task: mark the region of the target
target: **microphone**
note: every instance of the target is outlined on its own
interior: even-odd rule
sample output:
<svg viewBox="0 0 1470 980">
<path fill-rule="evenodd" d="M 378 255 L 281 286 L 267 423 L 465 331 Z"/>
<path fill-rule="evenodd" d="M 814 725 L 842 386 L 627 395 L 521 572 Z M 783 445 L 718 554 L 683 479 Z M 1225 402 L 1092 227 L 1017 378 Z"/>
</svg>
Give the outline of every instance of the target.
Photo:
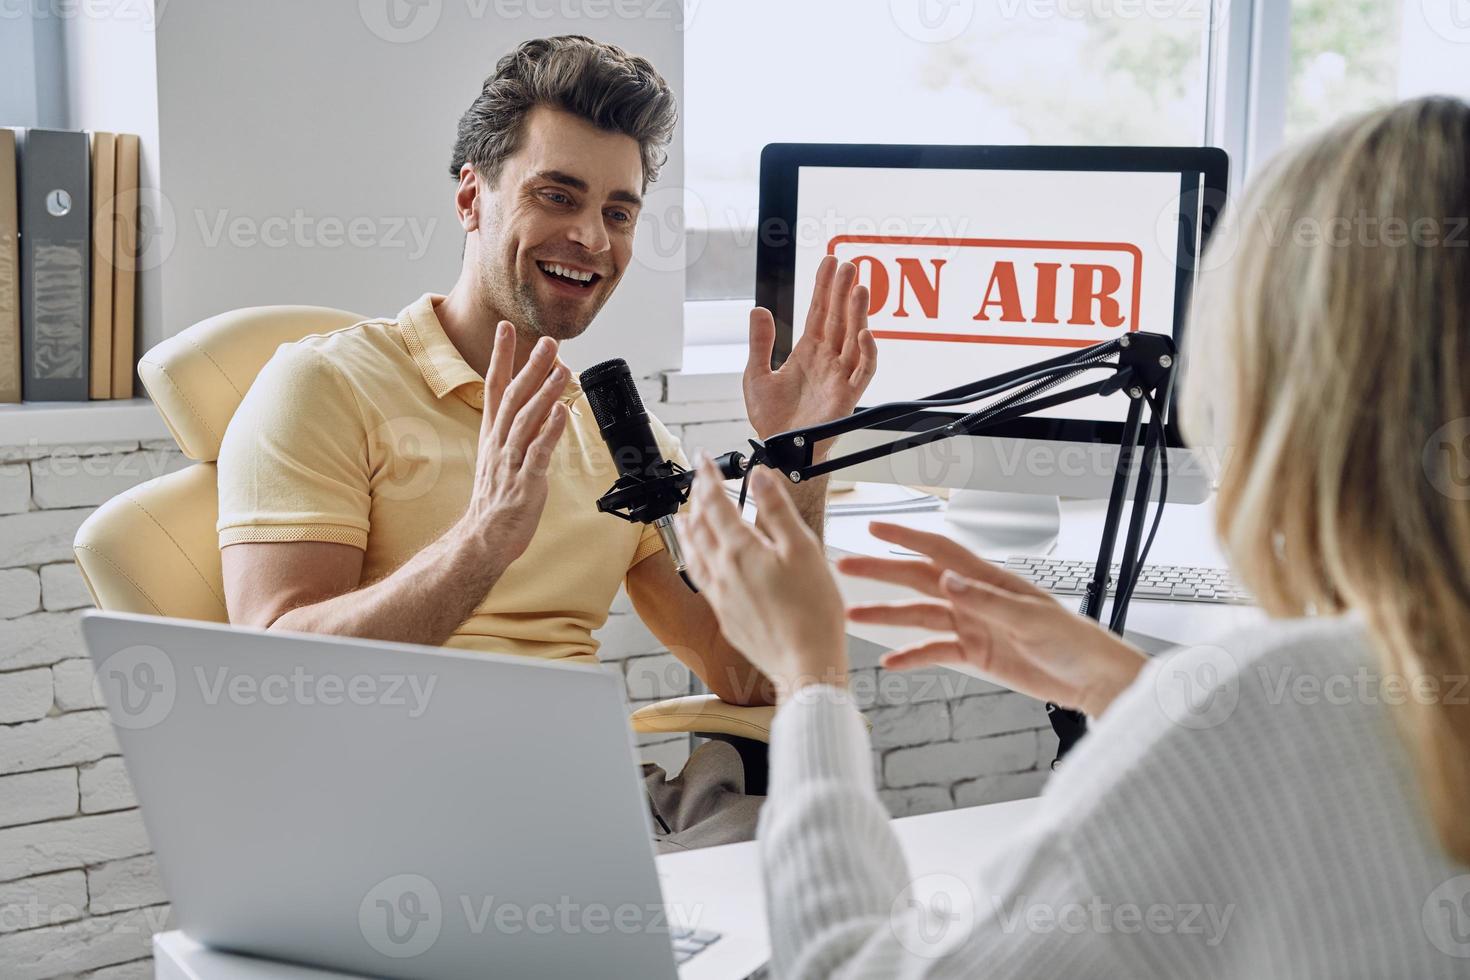
<svg viewBox="0 0 1470 980">
<path fill-rule="evenodd" d="M 695 588 L 687 574 L 687 564 L 672 518 L 686 498 L 692 475 L 663 457 L 629 367 L 624 359 L 606 360 L 582 372 L 579 379 L 600 431 L 612 457 L 619 481 L 599 503 L 599 509 L 636 523 L 654 524 L 679 575 L 691 589 Z M 622 492 L 618 500 L 630 500 L 626 515 L 609 505 L 609 498 Z"/>
</svg>

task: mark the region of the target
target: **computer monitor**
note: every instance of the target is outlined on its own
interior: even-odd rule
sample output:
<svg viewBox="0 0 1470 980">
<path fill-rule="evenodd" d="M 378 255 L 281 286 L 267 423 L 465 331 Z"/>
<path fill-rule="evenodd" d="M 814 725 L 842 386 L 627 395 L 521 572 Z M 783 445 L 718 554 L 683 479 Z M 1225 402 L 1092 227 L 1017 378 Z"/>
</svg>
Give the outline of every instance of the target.
<svg viewBox="0 0 1470 980">
<path fill-rule="evenodd" d="M 756 302 L 772 310 L 777 325 L 776 362 L 783 361 L 803 329 L 817 265 L 828 254 L 854 262 L 870 294 L 869 325 L 879 345 L 879 367 L 862 404 L 913 400 L 1136 331 L 1165 333 L 1182 342 L 1186 309 L 1210 230 L 1224 205 L 1228 167 L 1225 152 L 1212 148 L 1052 147 L 812 144 L 770 144 L 762 154 Z M 843 471 L 849 479 L 952 488 L 950 516 L 1009 551 L 1044 548 L 1059 524 L 1058 497 L 1106 497 L 1110 492 L 1128 399 L 1119 394 L 1084 399 L 1001 425 L 984 436 L 947 439 Z M 1211 461 L 1183 447 L 1174 413 L 1178 385 L 1165 410 L 1170 502 L 1202 502 L 1212 489 Z M 866 430 L 843 437 L 834 454 L 894 440 L 897 431 Z M 928 429 L 965 413 L 926 412 L 891 425 L 898 431 Z"/>
</svg>

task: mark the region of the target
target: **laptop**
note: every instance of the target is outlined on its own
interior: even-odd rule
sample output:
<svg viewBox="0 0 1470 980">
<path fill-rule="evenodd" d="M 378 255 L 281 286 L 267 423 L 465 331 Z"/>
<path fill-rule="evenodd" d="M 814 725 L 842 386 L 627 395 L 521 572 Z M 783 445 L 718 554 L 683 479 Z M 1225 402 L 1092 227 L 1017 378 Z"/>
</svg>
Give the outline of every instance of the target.
<svg viewBox="0 0 1470 980">
<path fill-rule="evenodd" d="M 403 978 L 746 975 L 762 964 L 694 909 L 666 908 L 661 896 L 650 826 L 621 680 L 599 667 L 332 636 L 277 632 L 132 614 L 88 612 L 80 625 L 129 770 L 178 927 L 208 947 L 352 973 Z"/>
</svg>

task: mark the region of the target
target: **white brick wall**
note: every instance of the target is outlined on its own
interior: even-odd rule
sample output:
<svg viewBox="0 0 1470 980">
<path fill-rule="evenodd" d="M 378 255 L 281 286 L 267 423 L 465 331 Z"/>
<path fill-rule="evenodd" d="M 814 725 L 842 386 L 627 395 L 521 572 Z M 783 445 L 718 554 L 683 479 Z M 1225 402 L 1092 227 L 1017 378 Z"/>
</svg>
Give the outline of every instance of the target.
<svg viewBox="0 0 1470 980">
<path fill-rule="evenodd" d="M 143 980 L 151 977 L 150 935 L 168 922 L 168 908 L 106 713 L 95 703 L 91 671 L 77 629 L 79 610 L 92 604 L 70 552 L 75 530 L 96 505 L 126 488 L 186 463 L 170 443 L 115 443 L 80 447 L 12 447 L 0 449 L 0 975 L 9 980 L 77 975 L 95 980 Z"/>
<path fill-rule="evenodd" d="M 143 980 L 152 976 L 150 935 L 167 924 L 169 911 L 107 714 L 97 703 L 78 629 L 79 610 L 91 603 L 71 555 L 75 530 L 96 505 L 132 485 L 187 464 L 169 442 L 89 446 L 0 448 L 0 976 L 10 980 L 78 975 L 94 980 Z M 943 670 L 896 676 L 869 669 L 856 672 L 853 682 L 873 726 L 874 764 L 883 800 L 897 816 L 1039 793 L 1056 746 L 1038 703 Z M 691 690 L 690 673 L 635 616 L 626 595 L 619 595 L 599 636 L 604 664 L 622 675 L 634 707 Z M 743 447 L 749 432 L 738 401 L 704 399 L 673 405 L 659 403 L 656 378 L 644 397 L 687 448 L 721 452 Z M 687 735 L 640 736 L 641 757 L 675 774 L 692 748 Z"/>
</svg>

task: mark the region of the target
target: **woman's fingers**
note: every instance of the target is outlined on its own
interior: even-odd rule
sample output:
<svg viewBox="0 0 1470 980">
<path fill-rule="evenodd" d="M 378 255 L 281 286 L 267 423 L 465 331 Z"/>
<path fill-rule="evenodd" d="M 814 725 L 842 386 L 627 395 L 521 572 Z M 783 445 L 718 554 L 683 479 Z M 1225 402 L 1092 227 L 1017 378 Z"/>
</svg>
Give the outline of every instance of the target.
<svg viewBox="0 0 1470 980">
<path fill-rule="evenodd" d="M 1048 595 L 1032 583 L 971 552 L 955 541 L 943 535 L 922 531 L 901 525 L 876 521 L 869 524 L 869 531 L 879 539 L 927 556 L 942 567 L 954 570 L 969 578 L 981 581 L 1022 595 L 1039 596 Z"/>
<path fill-rule="evenodd" d="M 680 514 L 675 517 L 676 531 L 686 546 L 685 555 L 689 574 L 698 588 L 704 590 L 707 583 L 711 581 L 709 574 L 707 552 L 702 545 L 696 546 L 696 540 L 702 537 L 687 514 Z"/>
<path fill-rule="evenodd" d="M 847 612 L 848 618 L 855 622 L 880 625 L 914 627 L 954 633 L 956 627 L 952 608 L 949 603 L 921 600 L 900 602 L 868 603 L 851 606 Z"/>
<path fill-rule="evenodd" d="M 937 598 L 941 597 L 938 580 L 943 570 L 932 562 L 921 559 L 895 559 L 866 556 L 846 556 L 837 561 L 837 570 L 844 574 L 902 586 Z"/>
<path fill-rule="evenodd" d="M 1047 612 L 1054 611 L 1063 615 L 1074 615 L 1047 597 L 1047 604 L 1037 603 L 1035 599 L 986 582 L 971 579 L 952 571 L 945 571 L 940 578 L 940 592 L 952 600 L 957 616 L 977 618 L 987 624 L 995 624 L 1017 631 L 1027 631 L 1041 625 Z"/>
<path fill-rule="evenodd" d="M 869 525 L 869 532 L 878 539 L 927 556 L 943 565 L 969 574 L 974 569 L 985 563 L 984 559 L 974 554 L 952 539 L 940 534 L 923 531 L 903 525 L 873 520 Z"/>
<path fill-rule="evenodd" d="M 763 530 L 777 545 L 788 545 L 804 540 L 810 531 L 803 522 L 787 490 L 781 485 L 783 481 L 770 469 L 761 466 L 752 476 L 752 488 Z"/>
<path fill-rule="evenodd" d="M 886 653 L 881 659 L 881 666 L 888 670 L 896 671 L 913 669 L 936 665 L 950 665 L 965 662 L 966 658 L 962 647 L 956 638 L 948 637 L 906 647 Z"/>
<path fill-rule="evenodd" d="M 686 545 L 686 557 L 692 561 L 697 554 L 702 562 L 712 561 L 714 554 L 715 540 L 707 522 L 701 520 L 697 514 L 691 512 L 681 514 L 676 517 L 676 525 L 680 537 Z"/>
<path fill-rule="evenodd" d="M 722 550 L 747 548 L 762 543 L 751 528 L 742 518 L 736 505 L 725 492 L 721 475 L 712 460 L 706 458 L 699 465 L 692 492 L 696 520 L 704 523 L 714 546 Z"/>
</svg>

